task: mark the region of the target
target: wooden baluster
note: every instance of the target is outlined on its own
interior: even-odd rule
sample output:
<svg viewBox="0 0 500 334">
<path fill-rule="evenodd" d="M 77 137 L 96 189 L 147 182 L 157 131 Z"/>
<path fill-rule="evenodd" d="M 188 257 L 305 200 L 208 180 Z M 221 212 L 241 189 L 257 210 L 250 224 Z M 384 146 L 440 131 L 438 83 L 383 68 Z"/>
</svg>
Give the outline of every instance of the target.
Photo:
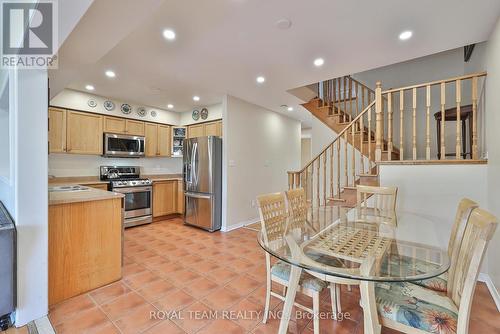
<svg viewBox="0 0 500 334">
<path fill-rule="evenodd" d="M 461 95 L 461 80 L 459 79 L 457 80 L 456 81 L 456 111 L 457 109 L 456 116 L 456 160 L 461 159 L 461 153 L 462 149 L 461 140 L 461 117 L 460 113 Z"/>
<path fill-rule="evenodd" d="M 327 185 L 326 181 L 327 173 L 326 175 L 327 167 L 327 157 L 326 150 L 323 155 L 323 204 L 326 205 L 327 197 Z"/>
<path fill-rule="evenodd" d="M 334 179 L 333 158 L 333 152 L 334 148 L 333 145 L 330 145 L 329 152 L 330 150 L 330 197 L 333 198 L 334 196 Z"/>
<path fill-rule="evenodd" d="M 355 123 L 351 125 L 351 148 L 352 146 L 351 153 L 352 154 L 351 161 L 351 173 L 353 187 L 355 184 L 355 176 L 356 171 L 355 166 L 356 155 L 355 144 L 355 133 L 356 123 Z"/>
<path fill-rule="evenodd" d="M 347 106 L 346 92 L 347 82 L 347 78 L 345 75 L 343 78 L 343 99 L 344 109 L 343 107 L 344 115 L 344 122 L 348 122 L 349 117 L 348 119 Z"/>
<path fill-rule="evenodd" d="M 404 160 L 404 91 L 400 90 L 400 139 L 400 149 L 399 147 L 400 153 L 400 160 Z"/>
<path fill-rule="evenodd" d="M 341 78 L 337 78 L 337 95 L 338 111 L 337 109 L 339 115 L 340 114 L 341 102 Z M 339 119 L 340 121 L 340 116 Z"/>
<path fill-rule="evenodd" d="M 293 172 L 289 172 L 291 171 L 287 172 L 288 174 L 288 188 L 289 190 L 293 189 Z"/>
<path fill-rule="evenodd" d="M 349 184 L 348 164 L 348 135 L 348 131 L 345 131 L 344 134 L 344 170 L 345 186 L 348 186 Z"/>
<path fill-rule="evenodd" d="M 317 181 L 316 188 L 316 193 L 317 205 L 320 206 L 320 168 L 320 164 L 321 160 L 319 157 L 316 161 L 316 170 L 317 174 L 316 177 Z"/>
<path fill-rule="evenodd" d="M 392 136 L 393 134 L 392 124 L 393 120 L 393 107 L 392 92 L 389 92 L 387 95 L 388 116 L 388 156 L 387 160 L 391 161 L 392 160 L 393 140 Z"/>
<path fill-rule="evenodd" d="M 413 97 L 412 102 L 412 120 L 413 124 L 412 129 L 413 127 L 412 136 L 412 146 L 413 160 L 417 160 L 417 129 L 416 120 L 417 100 L 417 89 L 413 87 L 413 91 L 412 93 Z"/>
<path fill-rule="evenodd" d="M 349 115 L 351 116 L 350 119 L 351 120 L 353 119 L 352 114 L 353 116 L 353 103 L 352 94 L 353 82 L 351 77 L 349 77 L 349 101 L 350 105 L 349 109 L 350 109 Z"/>
<path fill-rule="evenodd" d="M 437 140 L 440 140 L 440 159 L 446 159 L 445 146 L 445 116 L 446 94 L 446 87 L 444 82 L 442 82 L 440 87 L 441 103 L 441 125 L 440 138 Z"/>
<path fill-rule="evenodd" d="M 340 198 L 341 188 L 341 176 L 340 163 L 341 165 L 340 158 L 340 139 L 341 138 L 337 139 L 337 178 L 338 194 L 338 198 Z"/>
<path fill-rule="evenodd" d="M 309 174 L 309 166 L 307 166 L 305 170 L 304 188 L 306 195 L 306 199 L 310 198 L 313 196 L 309 196 L 309 190 L 308 186 L 309 184 L 308 180 Z"/>
<path fill-rule="evenodd" d="M 360 142 L 361 162 L 361 167 L 362 173 L 365 173 L 365 169 L 364 146 L 364 114 L 360 119 Z M 362 109 L 364 112 L 365 108 L 365 88 L 363 85 L 362 90 Z"/>
<path fill-rule="evenodd" d="M 372 107 L 370 107 L 367 113 L 368 113 L 367 117 L 368 125 L 368 154 L 369 160 L 372 160 L 372 149 L 371 145 L 372 141 L 371 121 L 372 115 L 371 117 L 372 111 Z M 368 169 L 370 169 L 370 165 L 369 163 Z"/>
<path fill-rule="evenodd" d="M 356 102 L 356 118 L 359 114 L 359 85 L 357 81 L 355 83 Z"/>
<path fill-rule="evenodd" d="M 333 99 L 332 108 L 332 113 L 335 114 L 336 104 L 336 84 L 337 80 L 336 79 L 332 79 L 332 101 Z"/>
<path fill-rule="evenodd" d="M 431 151 L 430 136 L 430 118 L 431 98 L 431 86 L 427 84 L 426 89 L 426 160 L 430 160 Z"/>
<path fill-rule="evenodd" d="M 477 133 L 477 105 L 478 97 L 477 93 L 478 77 L 477 78 L 476 76 L 472 78 L 472 143 L 470 144 L 472 148 L 471 157 L 472 159 L 477 160 L 478 158 L 478 145 L 477 140 L 478 142 Z M 470 118 L 468 122 L 471 122 Z"/>
<path fill-rule="evenodd" d="M 383 136 L 383 129 L 384 125 L 383 120 L 382 97 L 382 93 L 381 82 L 377 82 L 376 85 L 375 108 L 376 124 L 375 132 L 376 130 L 375 139 L 376 146 L 375 155 L 375 160 L 380 161 L 382 156 Z"/>
<path fill-rule="evenodd" d="M 300 188 L 301 186 L 301 182 L 300 173 L 295 173 L 295 188 Z"/>
</svg>

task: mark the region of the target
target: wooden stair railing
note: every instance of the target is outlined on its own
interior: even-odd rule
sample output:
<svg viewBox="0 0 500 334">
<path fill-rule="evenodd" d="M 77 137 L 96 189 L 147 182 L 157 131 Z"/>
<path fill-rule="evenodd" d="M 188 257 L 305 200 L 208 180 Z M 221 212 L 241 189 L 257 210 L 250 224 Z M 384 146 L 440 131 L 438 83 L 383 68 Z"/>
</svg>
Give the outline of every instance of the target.
<svg viewBox="0 0 500 334">
<path fill-rule="evenodd" d="M 353 197 L 351 193 L 358 183 L 375 185 L 379 183 L 374 161 L 375 143 L 372 133 L 371 122 L 375 109 L 375 101 L 372 101 L 355 117 L 348 123 L 344 123 L 343 128 L 333 142 L 328 145 L 314 158 L 299 171 L 288 171 L 289 189 L 303 187 L 306 192 L 307 199 L 314 206 L 322 206 L 334 203 L 343 203 L 349 206 L 356 204 L 343 197 L 349 195 Z M 368 127 L 363 126 L 364 118 L 368 119 Z M 322 103 L 317 100 L 311 103 Z"/>
<path fill-rule="evenodd" d="M 480 98 L 478 91 L 478 83 L 486 78 L 487 72 L 481 72 L 462 76 L 383 91 L 379 81 L 375 90 L 376 110 L 376 133 L 375 137 L 376 145 L 375 157 L 377 162 L 389 161 L 393 160 L 394 141 L 399 145 L 399 161 L 419 161 L 426 162 L 437 160 L 441 161 L 446 159 L 446 122 L 449 118 L 450 107 L 456 110 L 456 124 L 454 133 L 453 158 L 450 162 L 456 162 L 464 159 L 469 154 L 471 159 L 463 161 L 468 162 L 479 161 L 478 134 L 478 102 Z M 462 137 L 466 130 L 461 123 L 461 118 L 466 110 L 469 121 L 470 141 L 469 146 L 471 151 L 464 154 L 466 139 Z M 433 136 L 431 113 L 437 112 L 435 118 L 440 121 L 440 136 Z M 383 147 L 387 147 L 388 154 L 383 156 Z M 434 138 L 437 145 L 430 144 Z M 408 135 L 406 129 L 411 129 Z"/>
</svg>

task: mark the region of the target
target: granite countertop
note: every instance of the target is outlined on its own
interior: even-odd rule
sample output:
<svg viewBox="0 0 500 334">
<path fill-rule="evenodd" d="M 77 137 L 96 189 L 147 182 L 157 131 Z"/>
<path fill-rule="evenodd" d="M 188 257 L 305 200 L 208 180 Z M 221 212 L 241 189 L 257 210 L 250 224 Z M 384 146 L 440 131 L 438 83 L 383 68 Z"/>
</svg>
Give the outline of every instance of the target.
<svg viewBox="0 0 500 334">
<path fill-rule="evenodd" d="M 87 190 L 77 191 L 49 191 L 49 205 L 65 204 L 92 201 L 104 200 L 116 198 L 123 198 L 124 194 L 107 191 L 102 190 L 88 187 L 82 187 Z"/>
</svg>

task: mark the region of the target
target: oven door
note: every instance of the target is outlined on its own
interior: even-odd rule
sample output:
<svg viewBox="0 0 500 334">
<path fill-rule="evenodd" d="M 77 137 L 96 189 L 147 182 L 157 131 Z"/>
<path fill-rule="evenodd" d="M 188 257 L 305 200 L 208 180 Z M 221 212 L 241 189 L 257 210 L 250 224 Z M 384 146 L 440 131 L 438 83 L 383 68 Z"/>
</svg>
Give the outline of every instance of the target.
<svg viewBox="0 0 500 334">
<path fill-rule="evenodd" d="M 124 201 L 125 205 L 125 219 L 139 217 L 153 214 L 152 213 L 152 187 L 148 186 L 144 187 L 117 188 L 115 188 L 111 191 L 122 193 L 125 195 Z"/>
<path fill-rule="evenodd" d="M 106 133 L 104 135 L 104 155 L 107 156 L 130 157 L 140 157 L 144 156 L 145 152 L 145 137 L 139 136 L 122 135 L 118 134 Z"/>
</svg>

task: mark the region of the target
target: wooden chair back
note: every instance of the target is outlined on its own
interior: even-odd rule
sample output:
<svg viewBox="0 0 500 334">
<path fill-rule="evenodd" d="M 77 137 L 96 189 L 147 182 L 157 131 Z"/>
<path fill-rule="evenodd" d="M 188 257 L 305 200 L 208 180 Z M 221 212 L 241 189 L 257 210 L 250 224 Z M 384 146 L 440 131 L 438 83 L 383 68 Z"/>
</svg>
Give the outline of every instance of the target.
<svg viewBox="0 0 500 334">
<path fill-rule="evenodd" d="M 302 188 L 296 188 L 296 189 L 285 191 L 286 197 L 288 203 L 289 219 L 287 227 L 288 230 L 296 228 L 300 228 L 304 226 L 307 219 L 307 213 L 308 207 L 307 203 L 305 190 Z"/>
<path fill-rule="evenodd" d="M 488 244 L 494 233 L 498 223 L 497 218 L 483 209 L 477 208 L 471 212 L 466 226 L 464 234 L 458 250 L 453 252 L 453 257 L 457 257 L 457 261 L 451 261 L 455 264 L 450 268 L 447 287 L 448 295 L 459 308 L 457 333 L 467 333 L 471 304 L 474 291 L 482 260 L 487 248 Z"/>
<path fill-rule="evenodd" d="M 456 214 L 454 224 L 452 228 L 451 235 L 449 240 L 448 249 L 448 254 L 451 258 L 453 250 L 458 250 L 460 246 L 467 222 L 472 211 L 474 209 L 478 207 L 478 204 L 470 199 L 464 198 L 459 203 Z"/>
<path fill-rule="evenodd" d="M 257 197 L 258 206 L 264 242 L 268 244 L 278 239 L 282 239 L 284 235 L 287 221 L 287 213 L 284 193 L 274 193 L 272 194 L 261 195 Z"/>
<path fill-rule="evenodd" d="M 359 185 L 356 187 L 357 191 L 357 215 L 358 219 L 377 218 L 377 220 L 390 222 L 396 224 L 397 220 L 396 213 L 397 187 L 382 187 Z M 373 202 L 372 206 L 369 202 Z"/>
</svg>

